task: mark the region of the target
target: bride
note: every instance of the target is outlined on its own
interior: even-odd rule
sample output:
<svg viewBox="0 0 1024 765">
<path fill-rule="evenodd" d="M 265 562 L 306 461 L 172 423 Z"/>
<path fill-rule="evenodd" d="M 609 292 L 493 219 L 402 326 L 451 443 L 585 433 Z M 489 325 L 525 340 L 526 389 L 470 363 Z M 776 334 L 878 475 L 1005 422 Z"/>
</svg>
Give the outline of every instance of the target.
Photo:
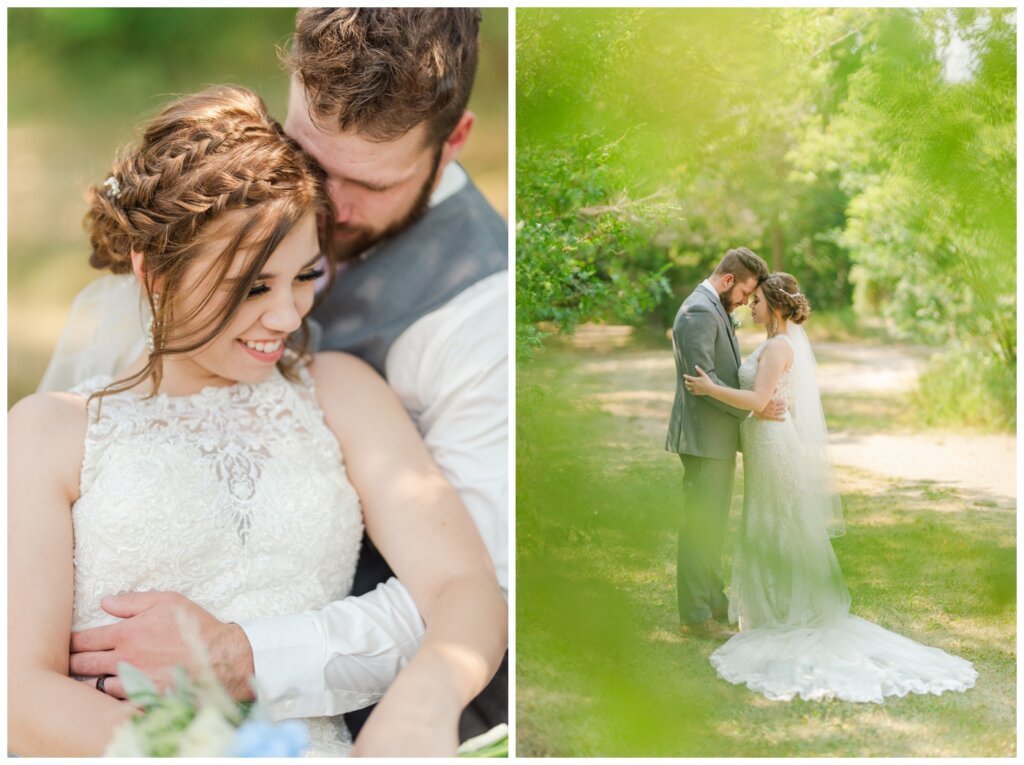
<svg viewBox="0 0 1024 765">
<path fill-rule="evenodd" d="M 684 379 L 691 394 L 707 395 L 734 407 L 759 412 L 774 395 L 788 404 L 788 416 L 780 422 L 749 417 L 740 424 L 744 469 L 744 503 L 729 595 L 730 621 L 739 622 L 739 632 L 713 653 L 710 660 L 720 677 L 776 700 L 820 700 L 836 698 L 856 702 L 881 702 L 885 696 L 963 691 L 973 686 L 978 674 L 970 663 L 936 648 L 923 646 L 849 613 L 850 598 L 829 539 L 844 533 L 843 517 L 827 454 L 827 437 L 811 348 L 801 325 L 809 315 L 809 305 L 791 274 L 773 273 L 761 281 L 750 303 L 754 321 L 767 328 L 767 338 L 739 367 L 740 390 L 716 385 L 703 370 Z"/>
<path fill-rule="evenodd" d="M 147 348 L 116 377 L 91 378 L 68 393 L 39 393 L 20 402 L 9 412 L 9 629 L 8 648 L 9 750 L 19 755 L 98 755 L 133 708 L 103 692 L 100 677 L 82 683 L 67 673 L 70 632 L 114 622 L 100 607 L 102 597 L 130 589 L 179 591 L 226 622 L 309 610 L 346 596 L 353 578 L 363 526 L 410 591 L 427 625 L 422 648 L 402 671 L 366 727 L 386 730 L 418 730 L 430 703 L 444 708 L 454 755 L 458 713 L 494 673 L 507 642 L 506 607 L 482 541 L 453 488 L 440 476 L 408 415 L 382 379 L 354 356 L 305 353 L 305 317 L 314 301 L 314 282 L 323 276 L 315 215 L 327 203 L 322 181 L 251 90 L 217 86 L 169 105 L 149 125 L 138 147 L 117 163 L 109 179 L 91 191 L 86 223 L 93 249 L 91 265 L 112 271 L 122 286 L 131 284 L 149 319 Z M 352 743 L 341 717 L 308 720 L 315 754 L 344 754 Z"/>
</svg>

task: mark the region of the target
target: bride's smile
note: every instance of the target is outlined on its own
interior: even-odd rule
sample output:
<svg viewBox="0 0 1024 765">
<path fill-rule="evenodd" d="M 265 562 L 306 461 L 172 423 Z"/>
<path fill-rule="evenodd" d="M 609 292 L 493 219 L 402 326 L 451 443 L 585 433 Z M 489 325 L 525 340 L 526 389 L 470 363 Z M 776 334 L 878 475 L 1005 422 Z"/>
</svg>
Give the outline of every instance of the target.
<svg viewBox="0 0 1024 765">
<path fill-rule="evenodd" d="M 328 203 L 323 183 L 256 94 L 241 87 L 218 86 L 171 103 L 148 124 L 141 141 L 90 191 L 87 224 L 94 268 L 113 271 L 102 308 L 135 323 L 109 370 L 82 380 L 65 392 L 39 393 L 19 401 L 7 416 L 12 460 L 8 487 L 12 622 L 9 637 L 10 750 L 20 755 L 100 755 L 132 713 L 132 691 L 119 663 L 128 662 L 162 690 L 191 662 L 189 641 L 178 633 L 178 615 L 186 611 L 231 699 L 263 702 L 271 719 L 298 716 L 291 699 L 310 690 L 309 676 L 329 677 L 302 709 L 312 753 L 339 757 L 352 749 L 352 738 L 341 714 L 381 701 L 362 733 L 368 753 L 392 732 L 416 752 L 455 753 L 460 713 L 495 673 L 507 643 L 507 608 L 486 547 L 456 489 L 445 479 L 400 400 L 374 368 L 347 353 L 308 353 L 304 320 L 314 303 L 316 281 L 324 275 L 316 219 Z M 363 648 L 344 649 L 361 678 L 334 681 L 335 656 L 290 642 L 300 632 L 281 623 L 306 625 L 312 612 L 371 641 L 373 666 L 362 660 Z M 376 623 L 371 601 L 350 598 L 364 531 L 397 575 L 373 592 L 385 601 L 389 628 Z M 260 629 L 289 638 L 261 651 Z M 139 605 L 139 611 L 125 612 L 116 593 Z M 96 340 L 105 348 L 118 344 L 113 332 Z M 430 708 L 434 727 L 415 729 Z M 379 648 L 400 660 L 379 661 Z M 279 687 L 249 681 L 261 675 Z"/>
<path fill-rule="evenodd" d="M 302 319 L 313 306 L 315 281 L 324 275 L 318 248 L 315 216 L 309 213 L 283 239 L 267 260 L 223 331 L 196 351 L 165 356 L 162 389 L 171 395 L 188 395 L 206 387 L 258 382 L 266 378 L 285 352 L 287 337 L 301 327 Z M 226 277 L 220 280 L 216 260 L 233 232 L 229 224 L 241 221 L 240 213 L 226 214 L 228 236 L 212 240 L 185 275 L 173 314 L 189 318 L 180 327 L 168 326 L 167 346 L 186 345 L 189 338 L 214 325 L 230 302 L 233 289 L 243 280 L 253 255 L 251 247 L 236 254 Z"/>
</svg>

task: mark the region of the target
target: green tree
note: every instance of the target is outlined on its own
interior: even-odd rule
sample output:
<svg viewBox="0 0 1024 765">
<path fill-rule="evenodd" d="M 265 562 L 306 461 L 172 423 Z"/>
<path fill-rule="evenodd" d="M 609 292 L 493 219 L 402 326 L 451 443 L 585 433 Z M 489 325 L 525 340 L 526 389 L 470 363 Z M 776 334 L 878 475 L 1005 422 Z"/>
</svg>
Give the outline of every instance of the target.
<svg viewBox="0 0 1024 765">
<path fill-rule="evenodd" d="M 702 9 L 522 10 L 518 16 L 517 336 L 527 350 L 539 343 L 538 321 L 569 331 L 583 320 L 614 320 L 666 329 L 682 295 L 694 287 L 729 246 L 749 245 L 777 268 L 796 274 L 816 310 L 854 311 L 862 318 L 883 317 L 902 336 L 947 348 L 953 355 L 941 364 L 963 370 L 953 390 L 979 385 L 967 369 L 986 368 L 999 418 L 1012 420 L 1015 408 L 1016 314 L 1015 292 L 1016 34 L 1012 9 L 848 9 Z"/>
</svg>

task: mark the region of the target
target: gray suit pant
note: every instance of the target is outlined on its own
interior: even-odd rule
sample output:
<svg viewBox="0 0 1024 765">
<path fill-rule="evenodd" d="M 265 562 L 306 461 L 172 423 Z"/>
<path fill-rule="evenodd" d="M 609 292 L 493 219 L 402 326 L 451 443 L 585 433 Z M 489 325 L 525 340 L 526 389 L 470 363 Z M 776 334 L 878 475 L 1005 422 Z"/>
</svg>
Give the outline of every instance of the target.
<svg viewBox="0 0 1024 765">
<path fill-rule="evenodd" d="M 728 604 L 724 589 L 722 566 L 722 550 L 730 506 L 735 472 L 735 456 L 727 459 L 713 459 L 680 454 L 684 469 L 684 510 L 679 528 L 677 554 L 677 589 L 680 624 L 695 624 L 714 617 L 723 621 L 727 618 Z"/>
</svg>

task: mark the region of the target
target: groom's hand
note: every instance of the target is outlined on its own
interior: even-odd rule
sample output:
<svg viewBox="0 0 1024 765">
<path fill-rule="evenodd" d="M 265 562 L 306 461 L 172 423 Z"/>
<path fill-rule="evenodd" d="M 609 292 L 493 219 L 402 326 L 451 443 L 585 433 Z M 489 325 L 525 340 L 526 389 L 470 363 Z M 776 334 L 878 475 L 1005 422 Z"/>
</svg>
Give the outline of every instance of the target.
<svg viewBox="0 0 1024 765">
<path fill-rule="evenodd" d="M 116 675 L 118 662 L 128 662 L 148 675 L 161 691 L 171 683 L 173 668 L 179 665 L 190 669 L 195 661 L 181 637 L 177 613 L 181 611 L 198 625 L 200 637 L 206 645 L 219 679 L 236 700 L 242 701 L 254 699 L 248 680 L 254 673 L 252 651 L 244 632 L 238 625 L 222 623 L 211 614 L 180 594 L 169 592 L 138 592 L 106 597 L 100 603 L 106 612 L 123 620 L 113 624 L 71 634 L 70 674 L 91 677 L 86 682 L 94 686 L 96 676 Z M 118 698 L 126 698 L 121 680 L 115 676 L 103 683 L 105 692 Z"/>
<path fill-rule="evenodd" d="M 779 421 L 783 421 L 787 408 L 785 403 L 772 398 L 762 411 L 755 413 L 755 417 L 765 420 Z"/>
</svg>

